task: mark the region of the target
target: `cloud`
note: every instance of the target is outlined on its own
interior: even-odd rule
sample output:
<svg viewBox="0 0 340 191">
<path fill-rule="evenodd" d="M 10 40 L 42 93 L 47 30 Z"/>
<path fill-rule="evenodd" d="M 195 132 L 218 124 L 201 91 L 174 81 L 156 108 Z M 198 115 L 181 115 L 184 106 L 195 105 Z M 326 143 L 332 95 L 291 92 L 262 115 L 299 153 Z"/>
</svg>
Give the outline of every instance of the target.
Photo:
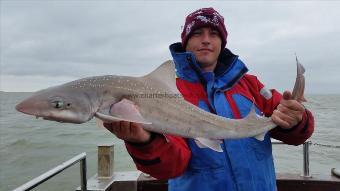
<svg viewBox="0 0 340 191">
<path fill-rule="evenodd" d="M 308 78 L 311 88 L 307 89 L 307 93 L 315 93 L 340 92 L 340 88 L 336 88 L 340 79 L 337 74 L 340 70 L 338 49 L 340 40 L 339 11 L 340 3 L 335 1 L 321 1 L 263 2 L 237 1 L 227 2 L 204 1 L 194 2 L 164 1 L 160 2 L 150 1 L 2 1 L 0 23 L 1 51 L 0 55 L 2 83 L 1 90 L 10 91 L 32 91 L 44 86 L 48 86 L 56 83 L 88 76 L 110 74 L 131 75 L 136 76 L 145 74 L 151 71 L 164 61 L 171 58 L 168 47 L 172 42 L 180 41 L 181 27 L 187 14 L 201 7 L 215 7 L 225 18 L 227 29 L 229 33 L 227 46 L 245 62 L 253 73 L 257 75 L 267 86 L 282 89 L 290 88 L 295 78 L 295 52 L 306 67 Z M 15 84 L 25 80 L 25 87 Z"/>
</svg>

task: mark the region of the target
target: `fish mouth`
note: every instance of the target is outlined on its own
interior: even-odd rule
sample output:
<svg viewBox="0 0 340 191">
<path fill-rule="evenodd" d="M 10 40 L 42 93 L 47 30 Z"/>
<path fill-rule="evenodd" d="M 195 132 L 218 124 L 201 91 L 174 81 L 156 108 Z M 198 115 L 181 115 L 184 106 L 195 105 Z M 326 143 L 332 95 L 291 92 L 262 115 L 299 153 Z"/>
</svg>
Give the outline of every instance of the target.
<svg viewBox="0 0 340 191">
<path fill-rule="evenodd" d="M 66 122 L 64 118 L 64 120 L 57 119 L 59 118 L 51 117 L 40 117 L 44 120 L 54 121 L 62 123 Z"/>
<path fill-rule="evenodd" d="M 84 123 L 84 121 L 71 118 L 63 118 L 65 117 L 60 118 L 55 116 L 36 116 L 37 119 L 42 118 L 43 120 L 54 121 L 61 123 L 70 123 L 79 124 Z"/>
<path fill-rule="evenodd" d="M 36 115 L 35 118 L 38 119 L 46 120 L 53 121 L 62 122 L 60 121 L 59 121 L 55 118 L 43 116 Z"/>
</svg>

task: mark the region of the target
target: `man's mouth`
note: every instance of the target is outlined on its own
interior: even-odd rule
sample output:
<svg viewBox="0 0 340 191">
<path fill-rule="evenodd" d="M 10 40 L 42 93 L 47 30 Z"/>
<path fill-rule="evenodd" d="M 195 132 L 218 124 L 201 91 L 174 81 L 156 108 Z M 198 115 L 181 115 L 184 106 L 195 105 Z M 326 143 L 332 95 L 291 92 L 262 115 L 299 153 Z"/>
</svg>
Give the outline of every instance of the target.
<svg viewBox="0 0 340 191">
<path fill-rule="evenodd" d="M 198 51 L 203 52 L 212 52 L 212 49 L 204 48 L 200 49 L 198 49 Z"/>
</svg>

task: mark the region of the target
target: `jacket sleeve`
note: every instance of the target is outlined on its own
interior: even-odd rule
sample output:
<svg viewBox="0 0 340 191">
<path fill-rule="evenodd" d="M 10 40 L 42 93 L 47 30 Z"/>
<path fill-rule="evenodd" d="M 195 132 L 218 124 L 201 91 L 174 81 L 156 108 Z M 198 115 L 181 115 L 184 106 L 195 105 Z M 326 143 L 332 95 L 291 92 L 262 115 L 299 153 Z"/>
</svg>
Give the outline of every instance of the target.
<svg viewBox="0 0 340 191">
<path fill-rule="evenodd" d="M 271 137 L 281 141 L 287 144 L 295 145 L 299 145 L 304 143 L 312 134 L 314 130 L 314 118 L 312 114 L 309 110 L 306 109 L 302 119 L 299 124 L 298 124 L 290 129 L 284 129 L 280 127 L 279 126 L 271 130 L 270 133 Z"/>
<path fill-rule="evenodd" d="M 302 144 L 311 136 L 314 130 L 314 118 L 311 112 L 307 109 L 305 109 L 305 112 L 301 121 L 295 126 L 290 129 L 285 129 L 278 126 L 270 131 L 270 134 L 272 138 L 279 140 L 287 144 L 293 145 L 297 145 Z M 270 117 L 279 104 L 282 97 L 280 93 L 275 90 L 267 90 L 263 84 L 255 77 L 250 78 L 252 82 L 256 81 L 256 85 L 252 85 L 251 91 L 252 91 L 256 101 L 258 105 L 262 110 L 265 116 Z"/>
<path fill-rule="evenodd" d="M 186 169 L 189 162 L 191 156 L 191 152 L 189 148 L 185 139 L 180 137 L 169 135 L 164 135 L 152 133 L 152 137 L 150 142 L 145 144 L 141 144 L 125 143 L 127 150 L 136 164 L 137 169 L 148 174 L 158 179 L 167 179 L 175 177 L 183 174 Z"/>
</svg>

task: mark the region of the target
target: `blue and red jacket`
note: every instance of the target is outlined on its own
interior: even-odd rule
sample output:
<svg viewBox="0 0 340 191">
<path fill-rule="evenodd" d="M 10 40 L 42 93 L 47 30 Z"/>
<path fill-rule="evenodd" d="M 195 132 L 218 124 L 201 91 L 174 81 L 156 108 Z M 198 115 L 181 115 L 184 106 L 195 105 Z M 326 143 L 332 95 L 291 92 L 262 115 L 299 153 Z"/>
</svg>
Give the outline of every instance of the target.
<svg viewBox="0 0 340 191">
<path fill-rule="evenodd" d="M 126 146 L 138 169 L 159 179 L 169 179 L 169 191 L 186 191 L 190 190 L 201 191 L 272 191 L 276 190 L 276 181 L 270 137 L 280 140 L 288 144 L 297 145 L 301 144 L 310 137 L 314 129 L 314 120 L 310 111 L 306 110 L 302 120 L 299 124 L 288 130 L 277 127 L 266 134 L 264 141 L 259 141 L 254 138 L 246 138 L 234 140 L 223 140 L 221 146 L 224 152 L 216 152 L 208 148 L 199 148 L 193 139 L 187 139 L 171 135 L 152 134 L 153 138 L 149 143 L 137 145 L 126 142 Z M 219 61 L 214 72 L 205 72 L 201 70 L 192 53 L 184 51 L 180 43 L 170 45 L 170 49 L 177 71 L 177 88 L 186 100 L 205 110 L 224 117 L 237 119 L 245 117 L 250 111 L 254 102 L 257 112 L 270 117 L 283 96 L 275 90 L 267 90 L 264 86 L 255 76 L 247 74 L 248 70 L 244 63 L 235 55 L 225 48 L 220 55 Z"/>
</svg>

